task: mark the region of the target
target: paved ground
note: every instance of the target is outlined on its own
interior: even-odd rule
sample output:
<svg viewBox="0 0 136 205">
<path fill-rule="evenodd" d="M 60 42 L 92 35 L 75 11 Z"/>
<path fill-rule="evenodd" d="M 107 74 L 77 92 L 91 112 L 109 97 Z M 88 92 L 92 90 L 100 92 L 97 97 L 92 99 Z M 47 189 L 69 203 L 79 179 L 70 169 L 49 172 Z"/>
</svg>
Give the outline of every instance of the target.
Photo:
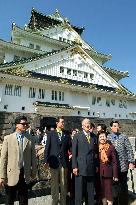
<svg viewBox="0 0 136 205">
<path fill-rule="evenodd" d="M 29 193 L 29 205 L 51 205 L 51 200 L 52 200 L 51 198 L 49 185 L 49 181 L 47 182 L 46 183 L 47 187 L 44 188 L 46 189 L 39 189 L 40 188 L 41 188 L 39 184 L 39 187 L 35 187 L 38 188 L 38 189 L 34 190 L 33 191 Z M 135 182 L 135 184 L 132 183 L 132 179 L 130 171 L 128 174 L 128 184 L 131 195 L 130 193 L 130 200 L 129 205 L 136 205 L 136 195 L 133 195 L 132 193 L 134 190 L 132 190 L 132 185 L 134 185 L 135 193 L 136 193 L 136 169 L 132 172 L 133 174 L 133 182 Z M 0 204 L 3 205 L 4 205 L 5 200 L 4 197 L 0 197 Z M 19 205 L 19 203 L 17 202 L 15 202 L 15 205 Z M 73 205 L 71 202 L 69 205 Z M 40 185 L 43 186 L 43 184 Z"/>
</svg>

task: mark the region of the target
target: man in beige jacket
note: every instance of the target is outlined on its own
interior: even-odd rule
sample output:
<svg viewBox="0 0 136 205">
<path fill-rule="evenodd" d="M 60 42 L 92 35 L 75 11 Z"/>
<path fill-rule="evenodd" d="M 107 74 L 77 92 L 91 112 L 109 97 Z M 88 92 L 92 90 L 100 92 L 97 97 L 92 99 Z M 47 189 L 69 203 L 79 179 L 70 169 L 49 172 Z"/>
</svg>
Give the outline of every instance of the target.
<svg viewBox="0 0 136 205">
<path fill-rule="evenodd" d="M 0 186 L 5 186 L 7 203 L 9 205 L 13 205 L 16 198 L 16 194 L 18 194 L 19 204 L 22 205 L 27 205 L 28 203 L 28 193 L 27 184 L 29 184 L 30 180 L 35 178 L 36 177 L 37 165 L 36 160 L 35 145 L 32 137 L 26 132 L 25 132 L 27 128 L 27 118 L 24 116 L 20 116 L 16 118 L 15 123 L 16 127 L 16 131 L 13 133 L 4 137 L 4 141 L 2 146 L 0 164 Z"/>
</svg>

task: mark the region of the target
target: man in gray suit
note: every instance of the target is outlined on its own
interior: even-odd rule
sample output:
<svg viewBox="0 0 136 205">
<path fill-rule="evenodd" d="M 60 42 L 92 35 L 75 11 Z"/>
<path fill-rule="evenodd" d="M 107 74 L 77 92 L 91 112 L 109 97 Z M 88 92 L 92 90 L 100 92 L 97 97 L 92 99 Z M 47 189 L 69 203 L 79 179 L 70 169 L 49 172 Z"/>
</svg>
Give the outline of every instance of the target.
<svg viewBox="0 0 136 205">
<path fill-rule="evenodd" d="M 82 121 L 82 128 L 83 130 L 74 136 L 72 143 L 72 163 L 73 173 L 75 176 L 75 205 L 82 205 L 83 203 L 83 193 L 84 191 L 86 204 L 90 205 L 94 205 L 94 178 L 95 174 L 96 166 L 97 142 L 96 136 L 92 133 L 90 131 L 90 120 L 86 118 Z"/>
<path fill-rule="evenodd" d="M 36 160 L 35 145 L 33 139 L 26 131 L 28 123 L 27 122 L 27 118 L 24 116 L 18 116 L 15 121 L 16 131 L 13 133 L 4 137 L 4 141 L 2 146 L 0 164 L 0 186 L 5 186 L 7 203 L 9 205 L 13 205 L 16 198 L 16 194 L 18 193 L 19 203 L 21 205 L 27 205 L 28 203 L 28 194 L 27 185 L 30 181 L 30 180 L 35 178 L 37 169 L 36 170 L 37 165 Z"/>
</svg>

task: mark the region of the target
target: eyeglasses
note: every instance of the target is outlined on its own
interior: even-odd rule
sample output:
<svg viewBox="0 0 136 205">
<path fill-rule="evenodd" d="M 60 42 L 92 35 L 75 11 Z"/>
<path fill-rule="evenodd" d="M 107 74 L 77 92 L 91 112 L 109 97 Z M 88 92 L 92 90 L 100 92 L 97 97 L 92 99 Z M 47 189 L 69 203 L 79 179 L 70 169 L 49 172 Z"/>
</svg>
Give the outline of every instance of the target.
<svg viewBox="0 0 136 205">
<path fill-rule="evenodd" d="M 26 126 L 29 124 L 27 123 L 22 123 L 20 122 L 19 124 Z"/>
</svg>

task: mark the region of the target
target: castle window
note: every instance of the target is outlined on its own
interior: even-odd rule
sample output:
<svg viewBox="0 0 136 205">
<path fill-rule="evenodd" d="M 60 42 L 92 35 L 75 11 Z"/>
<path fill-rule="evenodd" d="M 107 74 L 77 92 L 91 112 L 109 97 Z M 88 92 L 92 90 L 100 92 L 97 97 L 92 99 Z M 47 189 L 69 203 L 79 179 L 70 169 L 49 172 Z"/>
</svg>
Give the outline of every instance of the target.
<svg viewBox="0 0 136 205">
<path fill-rule="evenodd" d="M 82 71 L 78 71 L 79 78 L 80 77 L 84 76 L 83 75 L 83 72 Z"/>
<path fill-rule="evenodd" d="M 30 43 L 29 46 L 29 48 L 33 49 L 34 48 L 34 44 Z"/>
<path fill-rule="evenodd" d="M 64 101 L 64 92 L 62 92 L 62 101 Z"/>
<path fill-rule="evenodd" d="M 52 90 L 52 100 L 56 99 L 54 97 L 54 90 Z"/>
<path fill-rule="evenodd" d="M 19 61 L 20 60 L 20 56 L 14 55 L 14 61 Z"/>
<path fill-rule="evenodd" d="M 92 105 L 95 105 L 96 101 L 96 97 L 94 96 L 92 96 Z"/>
<path fill-rule="evenodd" d="M 61 101 L 62 97 L 62 95 L 60 94 L 62 94 L 60 90 L 59 92 L 59 101 Z"/>
<path fill-rule="evenodd" d="M 119 108 L 123 108 L 123 101 L 121 99 L 119 102 Z"/>
<path fill-rule="evenodd" d="M 60 39 L 58 40 L 63 41 L 63 38 L 61 37 L 58 38 Z"/>
<path fill-rule="evenodd" d="M 106 99 L 106 106 L 109 107 L 110 107 L 110 100 L 108 99 Z"/>
<path fill-rule="evenodd" d="M 4 105 L 4 109 L 7 110 L 8 106 L 9 105 Z"/>
<path fill-rule="evenodd" d="M 35 98 L 36 94 L 36 88 L 34 88 L 30 87 L 29 90 L 29 98 Z"/>
<path fill-rule="evenodd" d="M 25 106 L 23 106 L 22 109 L 23 112 L 25 110 Z"/>
<path fill-rule="evenodd" d="M 43 89 L 39 88 L 39 93 L 38 98 L 40 99 L 44 99 L 45 95 L 45 89 Z"/>
<path fill-rule="evenodd" d="M 71 75 L 71 69 L 67 69 L 67 74 L 70 75 Z"/>
<path fill-rule="evenodd" d="M 115 103 L 115 100 L 113 99 L 111 99 L 111 103 L 114 107 Z"/>
<path fill-rule="evenodd" d="M 90 73 L 90 79 L 92 79 L 93 81 L 94 75 L 95 74 Z"/>
<path fill-rule="evenodd" d="M 84 72 L 84 78 L 87 78 L 88 77 L 88 73 Z"/>
<path fill-rule="evenodd" d="M 5 95 L 12 95 L 12 91 L 13 85 L 9 84 L 6 84 L 5 89 Z"/>
<path fill-rule="evenodd" d="M 59 101 L 64 101 L 64 92 L 59 91 Z"/>
<path fill-rule="evenodd" d="M 60 73 L 63 74 L 64 74 L 64 67 L 60 67 Z"/>
<path fill-rule="evenodd" d="M 99 104 L 99 106 L 102 106 L 101 97 L 97 97 L 97 104 Z"/>
<path fill-rule="evenodd" d="M 64 101 L 64 92 L 59 91 L 59 92 L 52 90 L 52 100 L 58 101 L 56 100 L 63 101 Z"/>
<path fill-rule="evenodd" d="M 57 91 L 55 91 L 55 100 L 57 100 Z"/>
<path fill-rule="evenodd" d="M 90 116 L 90 112 L 88 112 L 89 117 Z"/>
<path fill-rule="evenodd" d="M 82 112 L 78 111 L 78 115 L 82 114 L 80 113 Z"/>
<path fill-rule="evenodd" d="M 40 47 L 40 45 L 36 45 L 36 49 L 38 50 L 42 49 Z"/>
<path fill-rule="evenodd" d="M 77 76 L 77 70 L 73 70 L 73 76 Z"/>
<path fill-rule="evenodd" d="M 21 96 L 21 86 L 15 85 L 14 90 L 14 96 Z"/>
<path fill-rule="evenodd" d="M 123 103 L 123 106 L 126 110 L 127 108 L 127 102 L 125 100 Z"/>
</svg>

